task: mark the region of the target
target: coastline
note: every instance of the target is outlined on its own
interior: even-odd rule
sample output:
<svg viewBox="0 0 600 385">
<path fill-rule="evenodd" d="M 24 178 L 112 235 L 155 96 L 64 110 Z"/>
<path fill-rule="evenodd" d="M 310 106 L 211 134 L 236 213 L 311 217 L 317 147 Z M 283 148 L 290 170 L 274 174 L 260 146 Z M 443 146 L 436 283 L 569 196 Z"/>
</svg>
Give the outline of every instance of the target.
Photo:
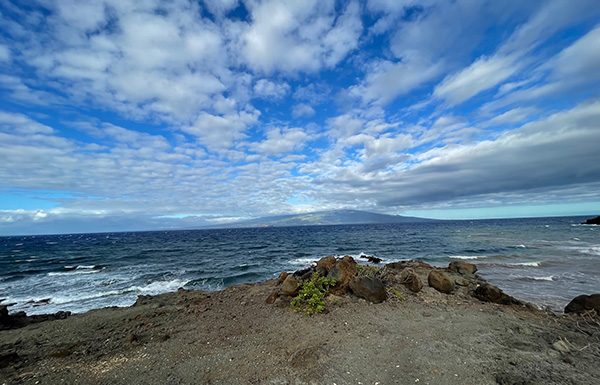
<svg viewBox="0 0 600 385">
<path fill-rule="evenodd" d="M 126 308 L 104 308 L 61 319 L 36 323 L 20 328 L 0 331 L 0 376 L 6 384 L 199 384 L 357 384 L 517 384 L 592 383 L 600 377 L 597 361 L 600 354 L 600 325 L 596 319 L 573 315 L 559 315 L 519 303 L 505 305 L 483 301 L 472 296 L 466 286 L 457 286 L 452 295 L 439 292 L 425 283 L 419 292 L 414 293 L 403 285 L 396 285 L 402 293 L 376 305 L 352 295 L 331 295 L 326 298 L 327 311 L 310 317 L 290 309 L 289 299 L 282 295 L 270 304 L 265 302 L 279 286 L 276 279 L 255 284 L 233 286 L 218 292 L 208 292 L 181 290 L 156 296 L 141 296 L 134 306 Z M 412 266 L 420 275 L 422 266 Z M 480 285 L 486 282 L 473 275 Z"/>
</svg>

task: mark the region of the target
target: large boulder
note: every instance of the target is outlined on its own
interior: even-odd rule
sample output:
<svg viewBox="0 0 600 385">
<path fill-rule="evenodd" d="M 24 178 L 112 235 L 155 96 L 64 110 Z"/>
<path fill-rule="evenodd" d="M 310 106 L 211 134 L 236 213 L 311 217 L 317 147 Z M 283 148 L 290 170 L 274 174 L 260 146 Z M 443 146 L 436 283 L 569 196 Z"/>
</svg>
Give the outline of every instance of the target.
<svg viewBox="0 0 600 385">
<path fill-rule="evenodd" d="M 319 275 L 326 276 L 336 263 L 336 258 L 333 256 L 328 256 L 321 258 L 316 264 L 316 271 Z"/>
<path fill-rule="evenodd" d="M 349 287 L 353 294 L 370 302 L 375 303 L 381 303 L 387 299 L 387 294 L 383 283 L 380 278 L 373 277 L 362 276 L 354 278 L 349 284 Z"/>
<path fill-rule="evenodd" d="M 486 302 L 490 302 L 494 303 L 507 305 L 516 304 L 520 304 L 522 302 L 506 294 L 500 289 L 497 287 L 487 283 L 484 283 L 476 288 L 474 292 L 474 296 L 479 299 Z"/>
<path fill-rule="evenodd" d="M 280 289 L 280 292 L 282 295 L 293 296 L 297 294 L 300 288 L 300 283 L 301 281 L 294 275 L 288 275 L 283 282 Z"/>
<path fill-rule="evenodd" d="M 285 280 L 289 274 L 289 273 L 284 271 L 279 274 L 277 281 L 277 285 L 281 285 Z"/>
<path fill-rule="evenodd" d="M 357 263 L 351 256 L 346 256 L 342 258 L 337 260 L 336 259 L 336 264 L 332 267 L 327 276 L 336 280 L 336 284 L 332 289 L 333 294 L 343 294 L 347 291 L 349 284 L 352 280 L 357 274 Z"/>
<path fill-rule="evenodd" d="M 565 313 L 575 313 L 577 314 L 586 312 L 591 310 L 595 310 L 600 315 L 600 294 L 593 294 L 591 295 L 582 295 L 578 296 L 571 300 L 564 310 Z"/>
<path fill-rule="evenodd" d="M 463 275 L 468 274 L 473 274 L 477 271 L 477 267 L 474 264 L 462 261 L 451 261 L 448 267 L 449 271 L 458 273 Z"/>
<path fill-rule="evenodd" d="M 417 293 L 422 290 L 423 284 L 419 277 L 412 268 L 406 268 L 401 272 L 400 277 L 400 282 L 413 292 Z"/>
<path fill-rule="evenodd" d="M 454 287 L 454 283 L 452 279 L 446 274 L 439 270 L 432 270 L 428 276 L 428 282 L 429 286 L 435 289 L 440 292 L 448 294 L 452 293 Z"/>
</svg>

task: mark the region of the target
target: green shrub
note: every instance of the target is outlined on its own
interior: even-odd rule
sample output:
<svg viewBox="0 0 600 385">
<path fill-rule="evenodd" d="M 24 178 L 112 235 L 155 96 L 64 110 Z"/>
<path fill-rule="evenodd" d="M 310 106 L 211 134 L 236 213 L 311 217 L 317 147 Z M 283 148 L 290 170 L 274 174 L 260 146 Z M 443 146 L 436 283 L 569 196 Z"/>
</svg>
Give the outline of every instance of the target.
<svg viewBox="0 0 600 385">
<path fill-rule="evenodd" d="M 316 273 L 313 273 L 311 279 L 304 282 L 297 296 L 293 298 L 290 304 L 295 311 L 301 311 L 308 315 L 319 313 L 322 313 L 325 309 L 325 304 L 324 299 L 329 288 L 335 285 L 336 281 L 332 278 L 328 278 L 320 276 Z"/>
</svg>

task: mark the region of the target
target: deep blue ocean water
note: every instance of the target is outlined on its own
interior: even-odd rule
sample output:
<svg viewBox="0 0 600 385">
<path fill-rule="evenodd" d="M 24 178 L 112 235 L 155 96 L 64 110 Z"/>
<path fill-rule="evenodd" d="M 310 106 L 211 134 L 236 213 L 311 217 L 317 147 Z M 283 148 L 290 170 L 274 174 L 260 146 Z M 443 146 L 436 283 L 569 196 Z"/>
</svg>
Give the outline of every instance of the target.
<svg viewBox="0 0 600 385">
<path fill-rule="evenodd" d="M 442 267 L 454 259 L 466 259 L 477 264 L 482 276 L 516 297 L 559 310 L 574 296 L 584 293 L 600 292 L 600 226 L 579 225 L 583 217 L 468 221 L 450 221 L 408 224 L 353 225 L 238 229 L 144 232 L 0 237 L 0 297 L 5 299 L 3 303 L 15 302 L 10 311 L 24 310 L 29 314 L 47 313 L 62 310 L 81 312 L 100 307 L 131 305 L 139 294 L 155 294 L 175 290 L 180 287 L 204 290 L 218 290 L 233 284 L 255 282 L 276 276 L 279 272 L 299 269 L 326 255 L 375 255 L 387 262 L 416 258 Z M 49 303 L 39 304 L 34 302 L 49 298 Z"/>
</svg>

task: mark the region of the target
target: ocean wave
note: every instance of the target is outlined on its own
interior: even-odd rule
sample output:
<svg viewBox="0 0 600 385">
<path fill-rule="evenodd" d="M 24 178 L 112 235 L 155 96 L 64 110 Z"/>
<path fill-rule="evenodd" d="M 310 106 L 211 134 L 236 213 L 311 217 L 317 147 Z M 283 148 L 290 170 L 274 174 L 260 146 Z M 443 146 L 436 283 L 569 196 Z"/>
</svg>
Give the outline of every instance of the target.
<svg viewBox="0 0 600 385">
<path fill-rule="evenodd" d="M 542 262 L 540 261 L 534 261 L 532 262 L 521 262 L 509 263 L 506 265 L 515 266 L 519 266 L 536 267 L 540 267 L 542 266 Z"/>
<path fill-rule="evenodd" d="M 482 262 L 478 264 L 480 265 L 491 266 L 508 268 L 531 267 L 541 267 L 544 263 L 540 261 L 517 262 L 497 262 L 491 261 L 489 262 Z"/>
<path fill-rule="evenodd" d="M 312 257 L 300 257 L 302 258 L 297 258 L 290 261 L 288 262 L 293 265 L 306 266 L 311 265 L 316 262 L 316 259 Z"/>
<path fill-rule="evenodd" d="M 454 256 L 449 256 L 447 257 L 451 259 L 470 260 L 474 260 L 487 258 L 487 256 L 485 255 L 476 255 L 472 256 L 458 255 L 452 255 Z"/>
<path fill-rule="evenodd" d="M 554 281 L 558 279 L 558 277 L 552 275 L 548 276 L 516 276 L 512 278 L 516 280 L 535 281 L 545 281 L 549 282 Z"/>
<path fill-rule="evenodd" d="M 100 265 L 81 265 L 77 266 L 66 266 L 63 268 L 67 271 L 51 272 L 47 273 L 48 276 L 67 276 L 74 275 L 93 274 L 98 273 L 105 269 L 105 267 Z"/>
</svg>

